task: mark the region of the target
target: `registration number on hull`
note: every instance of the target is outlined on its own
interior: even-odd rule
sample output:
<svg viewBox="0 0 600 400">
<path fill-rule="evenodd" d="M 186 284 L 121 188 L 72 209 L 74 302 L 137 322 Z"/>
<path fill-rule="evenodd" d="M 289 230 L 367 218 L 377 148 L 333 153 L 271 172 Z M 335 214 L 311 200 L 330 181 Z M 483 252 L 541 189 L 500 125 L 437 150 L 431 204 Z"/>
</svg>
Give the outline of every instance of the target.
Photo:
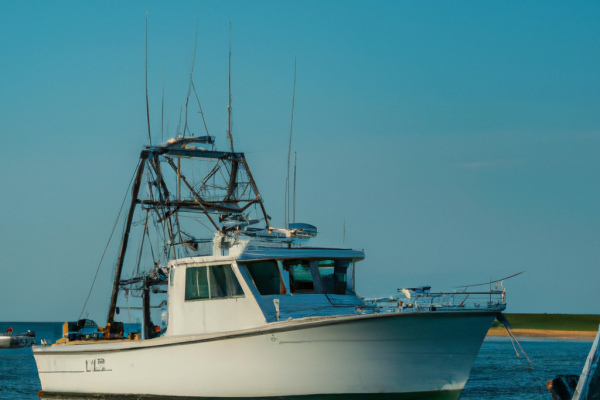
<svg viewBox="0 0 600 400">
<path fill-rule="evenodd" d="M 96 372 L 111 371 L 111 369 L 108 369 L 104 358 L 97 358 L 95 359 L 87 359 L 86 362 L 86 366 L 85 371 L 88 372 Z"/>
</svg>

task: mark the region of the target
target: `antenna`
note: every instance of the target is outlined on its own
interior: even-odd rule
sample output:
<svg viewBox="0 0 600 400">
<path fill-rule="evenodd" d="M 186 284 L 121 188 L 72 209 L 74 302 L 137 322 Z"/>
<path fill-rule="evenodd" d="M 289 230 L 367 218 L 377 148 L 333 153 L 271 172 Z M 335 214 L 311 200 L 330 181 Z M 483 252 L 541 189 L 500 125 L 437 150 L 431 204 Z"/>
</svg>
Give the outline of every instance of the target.
<svg viewBox="0 0 600 400">
<path fill-rule="evenodd" d="M 343 244 L 345 244 L 346 229 L 345 222 L 345 218 L 344 216 L 343 225 Z"/>
<path fill-rule="evenodd" d="M 295 57 L 294 68 L 294 78 L 293 93 L 291 114 L 290 131 L 290 135 L 288 151 L 287 172 L 286 182 L 285 205 L 285 224 L 286 228 L 289 228 L 289 185 L 290 165 L 291 147 L 292 143 L 293 121 L 294 107 L 295 99 L 296 77 L 296 59 Z"/>
<path fill-rule="evenodd" d="M 193 78 L 193 73 L 195 62 L 196 52 L 197 48 L 198 26 L 198 19 L 197 21 L 195 43 L 193 59 L 190 75 L 190 82 L 188 86 L 188 92 L 186 100 L 186 105 L 185 124 L 183 134 L 184 138 L 185 136 L 186 130 L 190 130 L 188 128 L 188 105 L 193 83 L 192 84 Z"/>
<path fill-rule="evenodd" d="M 235 151 L 234 150 L 231 129 L 231 104 L 232 100 L 231 91 L 231 33 L 232 29 L 231 27 L 231 23 L 230 21 L 229 38 L 229 73 L 228 77 L 229 91 L 228 115 L 228 138 L 230 142 L 231 152 Z"/>
<path fill-rule="evenodd" d="M 181 122 L 182 112 L 182 105 L 180 108 L 180 115 L 179 122 L 177 128 L 177 135 L 179 135 Z"/>
<path fill-rule="evenodd" d="M 148 131 L 149 143 L 152 144 L 151 139 L 150 121 L 149 110 L 148 87 L 148 79 L 147 62 L 147 58 L 148 28 L 148 12 L 147 10 L 146 17 L 145 42 L 145 81 L 146 97 L 147 115 Z"/>
<path fill-rule="evenodd" d="M 293 194 L 293 221 L 295 224 L 296 220 L 296 174 L 297 154 L 296 150 L 295 152 L 295 156 L 294 171 L 294 175 Z"/>
</svg>

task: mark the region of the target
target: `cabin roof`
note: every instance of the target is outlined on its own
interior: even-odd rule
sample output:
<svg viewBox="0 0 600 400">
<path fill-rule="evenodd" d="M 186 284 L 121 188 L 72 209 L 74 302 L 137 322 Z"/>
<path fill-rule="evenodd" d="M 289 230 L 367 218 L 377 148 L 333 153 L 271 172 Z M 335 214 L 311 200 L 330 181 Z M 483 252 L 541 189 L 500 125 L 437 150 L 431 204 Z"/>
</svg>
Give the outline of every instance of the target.
<svg viewBox="0 0 600 400">
<path fill-rule="evenodd" d="M 241 261 L 247 261 L 267 259 L 336 259 L 340 258 L 361 260 L 365 258 L 365 251 L 349 249 L 327 248 L 303 247 L 281 248 L 276 248 L 247 246 L 236 260 Z"/>
<path fill-rule="evenodd" d="M 248 246 L 238 256 L 232 255 L 223 256 L 219 255 L 194 257 L 186 257 L 170 261 L 176 265 L 181 265 L 199 263 L 230 262 L 234 261 L 239 262 L 245 262 L 265 260 L 300 259 L 353 259 L 357 261 L 365 259 L 365 251 L 349 249 L 325 248 L 306 247 L 286 248 L 257 248 L 253 246 Z"/>
</svg>

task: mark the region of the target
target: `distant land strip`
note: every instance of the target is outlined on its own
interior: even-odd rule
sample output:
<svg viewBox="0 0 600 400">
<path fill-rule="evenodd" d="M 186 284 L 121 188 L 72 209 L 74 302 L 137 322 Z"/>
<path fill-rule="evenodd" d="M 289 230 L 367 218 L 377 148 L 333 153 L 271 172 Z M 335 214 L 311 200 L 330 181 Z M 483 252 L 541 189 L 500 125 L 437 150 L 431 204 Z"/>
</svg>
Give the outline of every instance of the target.
<svg viewBox="0 0 600 400">
<path fill-rule="evenodd" d="M 504 313 L 511 326 L 514 335 L 518 337 L 528 337 L 551 338 L 577 340 L 594 340 L 600 324 L 600 315 L 580 314 L 516 314 Z M 488 332 L 488 336 L 508 336 L 503 325 L 496 320 Z"/>
</svg>

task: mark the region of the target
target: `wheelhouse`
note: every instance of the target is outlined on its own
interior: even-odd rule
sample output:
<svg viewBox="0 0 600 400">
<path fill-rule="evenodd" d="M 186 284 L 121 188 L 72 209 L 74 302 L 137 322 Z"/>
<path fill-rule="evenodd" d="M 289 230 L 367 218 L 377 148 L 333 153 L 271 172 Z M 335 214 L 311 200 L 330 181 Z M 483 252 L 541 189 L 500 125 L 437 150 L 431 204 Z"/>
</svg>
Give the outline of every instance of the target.
<svg viewBox="0 0 600 400">
<path fill-rule="evenodd" d="M 284 320 L 320 316 L 353 314 L 362 301 L 355 293 L 355 264 L 364 258 L 364 252 L 345 249 L 288 248 L 274 249 L 253 248 L 250 242 L 238 245 L 244 249 L 236 249 L 237 256 L 217 256 L 180 259 L 171 261 L 168 288 L 168 325 L 165 336 L 175 335 L 209 333 L 252 328 Z"/>
</svg>

